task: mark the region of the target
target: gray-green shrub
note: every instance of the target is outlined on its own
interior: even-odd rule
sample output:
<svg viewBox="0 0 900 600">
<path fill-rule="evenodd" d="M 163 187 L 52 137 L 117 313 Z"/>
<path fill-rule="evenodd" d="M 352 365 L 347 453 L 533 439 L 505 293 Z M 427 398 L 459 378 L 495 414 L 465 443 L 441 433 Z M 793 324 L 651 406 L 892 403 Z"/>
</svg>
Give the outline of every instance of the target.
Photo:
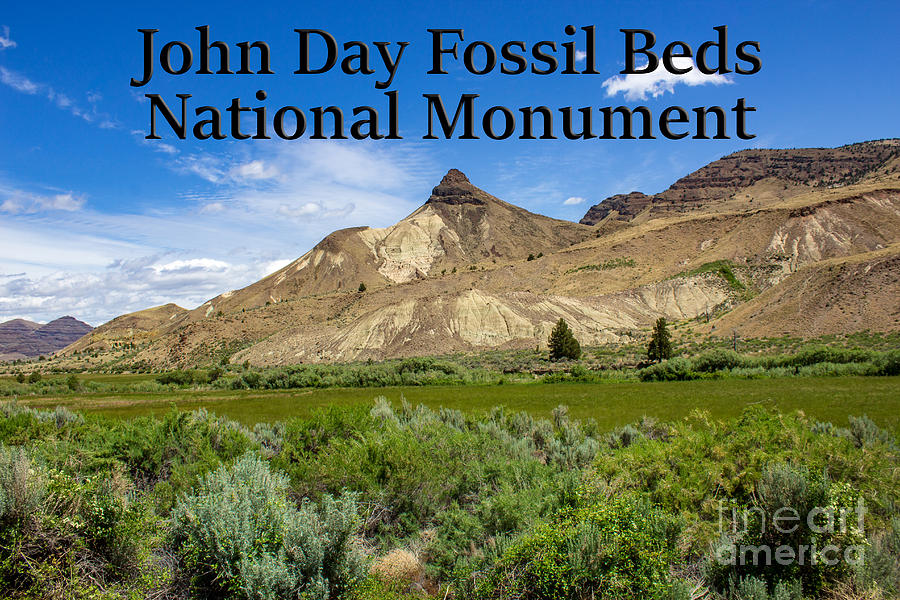
<svg viewBox="0 0 900 600">
<path fill-rule="evenodd" d="M 198 593 L 266 599 L 298 598 L 324 600 L 336 597 L 347 590 L 361 573 L 361 560 L 355 548 L 354 535 L 359 525 L 355 499 L 349 495 L 337 500 L 325 495 L 319 507 L 305 501 L 298 509 L 288 497 L 289 486 L 287 476 L 270 470 L 268 464 L 253 453 L 246 453 L 231 467 L 221 467 L 204 478 L 196 491 L 179 499 L 173 512 L 173 542 Z"/>
<path fill-rule="evenodd" d="M 21 521 L 35 512 L 40 505 L 45 492 L 45 482 L 25 449 L 0 446 L 0 521 Z"/>
</svg>

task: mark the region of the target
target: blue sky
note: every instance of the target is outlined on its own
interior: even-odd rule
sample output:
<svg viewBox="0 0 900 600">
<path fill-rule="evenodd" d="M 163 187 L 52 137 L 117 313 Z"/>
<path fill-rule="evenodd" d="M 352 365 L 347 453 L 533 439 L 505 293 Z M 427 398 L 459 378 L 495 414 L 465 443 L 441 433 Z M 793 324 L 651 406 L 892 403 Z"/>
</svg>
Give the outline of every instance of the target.
<svg viewBox="0 0 900 600">
<path fill-rule="evenodd" d="M 415 210 L 449 167 L 461 168 L 475 184 L 508 201 L 554 217 L 578 220 L 589 206 L 616 192 L 660 192 L 677 178 L 725 154 L 747 147 L 829 146 L 900 135 L 897 30 L 900 8 L 896 2 L 760 2 L 754 3 L 596 2 L 535 2 L 349 3 L 191 3 L 156 8 L 147 3 L 7 3 L 0 13 L 0 321 L 19 316 L 45 321 L 68 313 L 97 325 L 119 314 L 171 301 L 190 308 L 221 292 L 246 285 L 302 254 L 330 231 L 351 225 L 387 226 Z M 721 140 L 425 140 L 426 106 L 422 93 L 440 93 L 451 108 L 462 93 L 480 93 L 479 107 L 647 105 L 657 114 L 669 105 L 731 107 L 741 96 L 758 109 L 748 120 L 753 140 Z M 374 105 L 387 120 L 385 99 L 373 83 L 385 75 L 373 41 L 409 41 L 390 89 L 399 91 L 401 141 L 179 140 L 162 124 L 160 141 L 144 140 L 150 113 L 144 93 L 158 93 L 174 107 L 177 93 L 192 93 L 191 108 L 207 103 L 223 110 L 238 96 L 246 106 L 265 105 L 271 113 L 283 106 L 340 105 L 349 121 L 353 106 Z M 447 57 L 448 76 L 426 75 L 431 66 L 431 28 L 464 28 L 466 43 L 483 39 L 498 49 L 508 40 L 575 42 L 581 51 L 584 37 L 564 34 L 565 25 L 597 27 L 597 75 L 473 75 Z M 662 71 L 626 82 L 625 90 L 609 95 L 624 59 L 623 27 L 651 29 L 657 36 L 657 50 L 678 39 L 695 47 L 714 37 L 717 25 L 728 25 L 731 60 L 737 42 L 758 40 L 763 68 L 755 75 L 661 77 Z M 128 83 L 142 74 L 143 47 L 138 28 L 157 28 L 156 49 L 172 39 L 187 42 L 198 56 L 199 25 L 209 25 L 212 39 L 232 44 L 232 62 L 237 62 L 236 42 L 262 40 L 271 45 L 273 75 L 194 75 L 169 76 L 156 64 L 154 80 L 138 89 Z M 369 43 L 375 75 L 296 75 L 298 49 L 296 28 L 324 28 L 340 42 L 357 40 Z M 253 98 L 259 88 L 269 93 L 265 103 Z"/>
</svg>

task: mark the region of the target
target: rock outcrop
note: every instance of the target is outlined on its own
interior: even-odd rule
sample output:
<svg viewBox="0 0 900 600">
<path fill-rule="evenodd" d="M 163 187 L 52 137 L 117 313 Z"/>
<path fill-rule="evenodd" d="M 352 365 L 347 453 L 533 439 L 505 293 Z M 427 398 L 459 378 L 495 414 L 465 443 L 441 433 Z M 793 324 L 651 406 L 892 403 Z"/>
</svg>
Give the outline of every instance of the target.
<svg viewBox="0 0 900 600">
<path fill-rule="evenodd" d="M 700 208 L 705 204 L 727 201 L 765 180 L 778 182 L 776 198 L 784 199 L 815 188 L 840 187 L 856 183 L 865 176 L 900 155 L 900 140 L 892 139 L 867 142 L 834 148 L 780 149 L 761 149 L 743 150 L 721 158 L 678 180 L 671 187 L 651 197 L 639 192 L 613 196 L 590 208 L 580 222 L 587 225 L 596 225 L 615 211 L 615 219 L 629 221 L 648 208 L 658 216 L 666 212 L 683 212 Z"/>
</svg>

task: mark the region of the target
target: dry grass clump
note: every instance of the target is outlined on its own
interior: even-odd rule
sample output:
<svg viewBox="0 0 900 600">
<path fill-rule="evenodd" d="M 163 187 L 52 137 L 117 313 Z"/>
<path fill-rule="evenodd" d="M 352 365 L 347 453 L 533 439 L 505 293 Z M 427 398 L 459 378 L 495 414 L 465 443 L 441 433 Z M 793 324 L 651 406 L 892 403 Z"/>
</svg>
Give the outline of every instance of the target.
<svg viewBox="0 0 900 600">
<path fill-rule="evenodd" d="M 424 566 L 412 552 L 397 547 L 384 556 L 375 560 L 371 568 L 373 574 L 387 581 L 396 582 L 424 584 Z"/>
</svg>

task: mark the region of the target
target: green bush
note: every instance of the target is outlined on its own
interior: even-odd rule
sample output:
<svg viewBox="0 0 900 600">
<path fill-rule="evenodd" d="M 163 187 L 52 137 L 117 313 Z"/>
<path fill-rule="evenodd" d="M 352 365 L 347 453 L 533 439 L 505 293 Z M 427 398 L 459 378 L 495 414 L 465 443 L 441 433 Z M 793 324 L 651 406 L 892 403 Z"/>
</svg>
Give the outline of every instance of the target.
<svg viewBox="0 0 900 600">
<path fill-rule="evenodd" d="M 869 590 L 883 589 L 886 597 L 900 593 L 900 516 L 894 516 L 885 531 L 880 531 L 870 536 L 864 562 L 856 568 L 853 578 L 853 583 L 858 589 Z"/>
<path fill-rule="evenodd" d="M 151 556 L 151 548 L 160 542 L 156 533 L 158 523 L 141 504 L 129 500 L 130 484 L 117 470 L 88 475 L 61 471 L 31 458 L 26 450 L 0 447 L 0 585 L 5 597 L 24 598 L 104 598 L 158 596 L 168 592 L 171 581 L 164 568 L 160 567 Z"/>
<path fill-rule="evenodd" d="M 900 375 L 900 350 L 892 350 L 879 355 L 875 363 L 879 374 L 884 375 Z"/>
<path fill-rule="evenodd" d="M 638 375 L 641 381 L 681 381 L 695 379 L 699 377 L 691 368 L 691 361 L 680 357 L 676 357 L 651 365 L 640 370 Z"/>
<path fill-rule="evenodd" d="M 77 391 L 80 387 L 80 383 L 78 378 L 75 374 L 71 374 L 66 380 L 66 384 L 68 388 L 72 391 Z"/>
<path fill-rule="evenodd" d="M 218 367 L 215 367 L 208 370 L 197 369 L 193 370 L 179 370 L 162 373 L 155 378 L 156 382 L 162 385 L 175 385 L 179 386 L 198 385 L 204 385 L 216 382 L 224 373 L 224 370 Z"/>
<path fill-rule="evenodd" d="M 877 444 L 883 444 L 887 447 L 896 451 L 897 447 L 896 442 L 893 435 L 889 432 L 880 428 L 870 419 L 865 414 L 861 417 L 849 416 L 849 428 L 838 430 L 838 434 L 852 441 L 857 448 L 864 448 L 871 447 Z"/>
<path fill-rule="evenodd" d="M 802 586 L 799 581 L 779 582 L 773 588 L 771 593 L 769 593 L 769 587 L 764 580 L 752 577 L 747 577 L 737 582 L 733 588 L 732 595 L 735 600 L 803 600 Z"/>
<path fill-rule="evenodd" d="M 206 472 L 245 453 L 252 445 L 249 432 L 233 421 L 210 414 L 203 409 L 189 413 L 173 409 L 160 418 L 144 417 L 125 422 L 108 434 L 102 451 L 117 458 L 127 468 L 130 475 L 144 486 L 150 488 L 163 481 L 176 493 L 190 488 Z"/>
<path fill-rule="evenodd" d="M 535 419 L 524 413 L 508 413 L 499 408 L 479 419 L 446 408 L 439 411 L 404 404 L 396 410 L 382 398 L 367 415 L 354 410 L 329 409 L 306 419 L 294 419 L 285 427 L 283 452 L 272 461 L 287 472 L 300 495 L 334 494 L 345 488 L 360 493 L 360 501 L 376 507 L 367 532 L 384 550 L 400 545 L 419 544 L 430 575 L 444 580 L 486 551 L 496 537 L 521 531 L 562 506 L 572 502 L 580 470 L 591 463 L 600 445 L 580 424 L 569 421 L 560 410 L 556 423 Z M 423 529 L 431 532 L 425 541 L 417 540 Z"/>
<path fill-rule="evenodd" d="M 733 582 L 754 579 L 765 582 L 770 590 L 780 584 L 792 587 L 799 583 L 804 594 L 818 594 L 826 584 L 847 574 L 850 565 L 843 560 L 847 549 L 858 556 L 865 544 L 864 533 L 857 528 L 857 497 L 847 485 L 834 484 L 819 476 L 813 476 L 805 469 L 780 463 L 766 466 L 757 482 L 753 502 L 738 509 L 737 517 L 726 530 L 726 538 L 715 551 L 711 568 L 713 581 L 721 588 L 733 587 Z M 829 565 L 826 557 L 812 555 L 830 546 L 836 549 L 828 556 L 837 555 L 837 564 Z M 823 511 L 832 511 L 844 517 L 830 517 Z M 784 552 L 783 564 L 778 564 L 778 551 Z M 775 521 L 779 514 L 792 520 Z"/>
<path fill-rule="evenodd" d="M 318 507 L 306 502 L 298 509 L 289 501 L 287 476 L 269 470 L 268 464 L 253 454 L 245 454 L 230 468 L 222 467 L 206 476 L 196 491 L 179 499 L 173 512 L 173 542 L 198 595 L 275 599 L 297 598 L 324 600 L 341 597 L 360 576 L 362 563 L 354 542 L 354 534 L 359 524 L 355 500 L 350 495 L 336 500 L 326 495 Z"/>
<path fill-rule="evenodd" d="M 718 371 L 729 370 L 743 365 L 743 359 L 738 353 L 728 349 L 715 349 L 703 353 L 693 358 L 691 362 L 691 366 L 694 371 L 706 373 L 713 373 Z"/>
<path fill-rule="evenodd" d="M 563 513 L 512 544 L 478 588 L 478 595 L 484 598 L 526 598 L 530 600 L 578 600 L 584 598 L 610 599 L 631 598 L 666 598 L 671 588 L 669 566 L 675 558 L 679 524 L 672 516 L 644 503 L 625 498 L 617 498 Z"/>
</svg>

